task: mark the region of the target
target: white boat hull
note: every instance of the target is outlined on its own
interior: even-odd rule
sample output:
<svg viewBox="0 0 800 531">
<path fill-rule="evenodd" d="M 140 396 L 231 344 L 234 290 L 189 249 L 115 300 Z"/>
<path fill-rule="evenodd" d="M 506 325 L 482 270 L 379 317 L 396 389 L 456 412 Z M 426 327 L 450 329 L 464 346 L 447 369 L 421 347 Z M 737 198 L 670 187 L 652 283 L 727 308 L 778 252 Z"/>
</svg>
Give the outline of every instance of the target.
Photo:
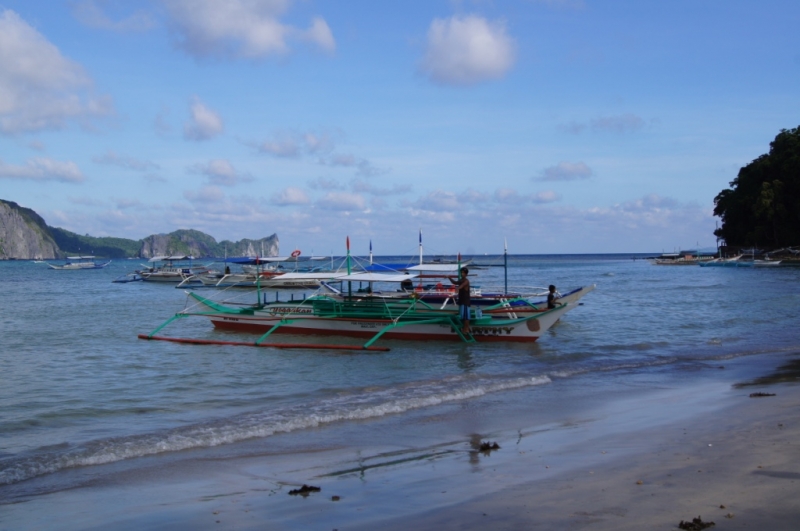
<svg viewBox="0 0 800 531">
<path fill-rule="evenodd" d="M 332 317 L 315 315 L 310 305 L 274 303 L 249 314 L 217 312 L 212 306 L 205 306 L 204 311 L 215 327 L 221 329 L 264 334 L 277 325 L 274 333 L 280 333 L 304 335 L 343 336 L 369 339 L 389 328 L 381 337 L 387 339 L 414 340 L 441 340 L 458 341 L 462 340 L 455 327 L 447 323 L 407 323 L 397 327 L 391 319 L 359 317 Z M 495 316 L 490 316 L 474 319 L 471 323 L 471 332 L 476 341 L 535 342 L 568 311 L 578 303 L 564 303 L 555 309 L 540 311 L 535 315 L 527 314 L 527 319 L 511 319 Z M 442 311 L 441 316 L 454 315 L 454 312 Z M 202 305 L 202 299 L 197 302 Z"/>
</svg>

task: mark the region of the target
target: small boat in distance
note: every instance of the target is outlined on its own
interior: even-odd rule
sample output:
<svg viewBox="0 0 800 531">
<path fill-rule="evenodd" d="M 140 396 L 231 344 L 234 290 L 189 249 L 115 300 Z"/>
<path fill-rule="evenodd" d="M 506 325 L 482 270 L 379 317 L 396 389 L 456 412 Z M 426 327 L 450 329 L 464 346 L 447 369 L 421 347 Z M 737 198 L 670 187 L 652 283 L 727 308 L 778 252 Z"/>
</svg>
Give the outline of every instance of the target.
<svg viewBox="0 0 800 531">
<path fill-rule="evenodd" d="M 193 256 L 185 255 L 175 255 L 171 256 L 155 256 L 148 261 L 153 265 L 137 271 L 143 281 L 156 282 L 169 282 L 180 283 L 195 275 L 206 273 L 210 271 L 208 267 L 192 267 Z M 189 265 L 181 265 L 180 262 L 188 261 Z"/>
<path fill-rule="evenodd" d="M 60 265 L 48 264 L 48 268 L 56 270 L 74 270 L 97 269 L 101 269 L 107 266 L 111 263 L 111 259 L 105 262 L 98 262 L 95 256 L 89 255 L 87 256 L 75 256 L 67 257 L 64 264 Z"/>
<path fill-rule="evenodd" d="M 656 265 L 701 265 L 714 259 L 716 255 L 716 251 L 687 250 L 676 253 L 664 253 L 657 257 L 651 259 L 652 263 Z"/>
</svg>

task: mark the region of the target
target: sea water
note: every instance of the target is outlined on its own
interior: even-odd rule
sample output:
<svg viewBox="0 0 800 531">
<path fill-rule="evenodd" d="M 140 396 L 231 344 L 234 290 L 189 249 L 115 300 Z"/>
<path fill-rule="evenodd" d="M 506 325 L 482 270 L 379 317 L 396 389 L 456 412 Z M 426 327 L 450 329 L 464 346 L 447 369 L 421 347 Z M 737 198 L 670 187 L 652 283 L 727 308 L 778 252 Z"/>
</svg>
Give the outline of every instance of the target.
<svg viewBox="0 0 800 531">
<path fill-rule="evenodd" d="M 195 459 L 211 455 L 224 459 L 266 451 L 282 453 L 290 463 L 299 444 L 322 449 L 356 444 L 346 434 L 371 437 L 370 442 L 381 445 L 393 439 L 424 440 L 428 450 L 461 434 L 505 428 L 509 425 L 484 411 L 503 411 L 505 419 L 520 417 L 519 425 L 562 421 L 559 404 L 584 400 L 600 403 L 628 385 L 653 385 L 723 365 L 726 360 L 800 352 L 800 267 L 716 268 L 652 265 L 640 255 L 540 255 L 508 257 L 508 269 L 501 268 L 503 257 L 477 257 L 470 269 L 472 284 L 487 292 L 501 287 L 556 285 L 561 292 L 596 283 L 597 288 L 535 344 L 380 341 L 389 352 L 298 350 L 179 344 L 139 340 L 136 334 L 149 333 L 190 303 L 184 290 L 169 284 L 139 282 L 120 284 L 110 282 L 139 264 L 119 259 L 103 270 L 54 271 L 41 264 L 20 261 L 0 262 L 0 503 L 10 503 L 92 481 L 107 471 L 152 466 L 147 459 Z M 243 341 L 255 336 L 215 331 L 207 319 L 180 319 L 163 330 L 165 335 Z M 256 294 L 240 291 L 216 293 L 216 297 L 236 296 L 254 303 Z M 279 292 L 281 299 L 305 296 L 299 292 Z M 399 262 L 403 257 L 386 257 L 385 262 Z M 261 295 L 274 300 L 275 291 Z"/>
</svg>

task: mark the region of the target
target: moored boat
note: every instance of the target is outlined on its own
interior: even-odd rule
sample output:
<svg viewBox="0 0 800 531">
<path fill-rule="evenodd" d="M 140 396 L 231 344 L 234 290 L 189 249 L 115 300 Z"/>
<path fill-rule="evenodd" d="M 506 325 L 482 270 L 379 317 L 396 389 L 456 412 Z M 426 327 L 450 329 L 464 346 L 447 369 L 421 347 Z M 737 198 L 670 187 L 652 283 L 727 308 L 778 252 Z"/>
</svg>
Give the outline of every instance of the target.
<svg viewBox="0 0 800 531">
<path fill-rule="evenodd" d="M 196 275 L 209 272 L 209 268 L 204 266 L 196 267 L 192 266 L 193 257 L 186 255 L 174 255 L 172 256 L 158 256 L 154 257 L 149 260 L 150 265 L 144 269 L 136 271 L 141 277 L 142 281 L 153 282 L 180 283 Z M 188 265 L 182 264 L 189 261 Z"/>
<path fill-rule="evenodd" d="M 97 261 L 95 256 L 87 255 L 89 256 L 75 256 L 67 257 L 63 265 L 48 264 L 48 268 L 55 270 L 75 270 L 98 269 L 104 268 L 110 264 L 111 260 L 103 262 Z"/>
</svg>

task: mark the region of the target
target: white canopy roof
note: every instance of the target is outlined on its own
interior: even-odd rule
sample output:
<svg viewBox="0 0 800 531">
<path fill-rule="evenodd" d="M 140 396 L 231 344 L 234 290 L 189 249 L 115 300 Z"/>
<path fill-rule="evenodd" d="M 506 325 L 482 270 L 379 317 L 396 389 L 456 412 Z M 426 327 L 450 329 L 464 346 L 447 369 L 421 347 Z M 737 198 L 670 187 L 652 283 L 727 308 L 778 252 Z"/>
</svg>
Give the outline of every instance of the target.
<svg viewBox="0 0 800 531">
<path fill-rule="evenodd" d="M 348 275 L 346 272 L 297 272 L 295 273 L 289 272 L 273 276 L 275 277 L 265 278 L 266 281 L 273 280 L 338 280 L 339 277 Z"/>
<path fill-rule="evenodd" d="M 391 273 L 377 273 L 364 272 L 360 273 L 352 273 L 354 274 L 339 276 L 334 280 L 339 281 L 376 282 L 402 282 L 405 280 L 410 280 L 416 278 L 419 274 Z"/>
<path fill-rule="evenodd" d="M 459 264 L 426 264 L 422 263 L 424 264 L 412 266 L 407 268 L 407 270 L 412 271 L 419 271 L 442 272 L 458 272 L 459 268 Z M 463 267 L 467 264 L 463 263 L 462 262 L 461 267 Z"/>
<path fill-rule="evenodd" d="M 169 261 L 192 260 L 195 258 L 189 255 L 174 255 L 172 256 L 155 256 L 148 261 L 150 262 Z"/>
</svg>

